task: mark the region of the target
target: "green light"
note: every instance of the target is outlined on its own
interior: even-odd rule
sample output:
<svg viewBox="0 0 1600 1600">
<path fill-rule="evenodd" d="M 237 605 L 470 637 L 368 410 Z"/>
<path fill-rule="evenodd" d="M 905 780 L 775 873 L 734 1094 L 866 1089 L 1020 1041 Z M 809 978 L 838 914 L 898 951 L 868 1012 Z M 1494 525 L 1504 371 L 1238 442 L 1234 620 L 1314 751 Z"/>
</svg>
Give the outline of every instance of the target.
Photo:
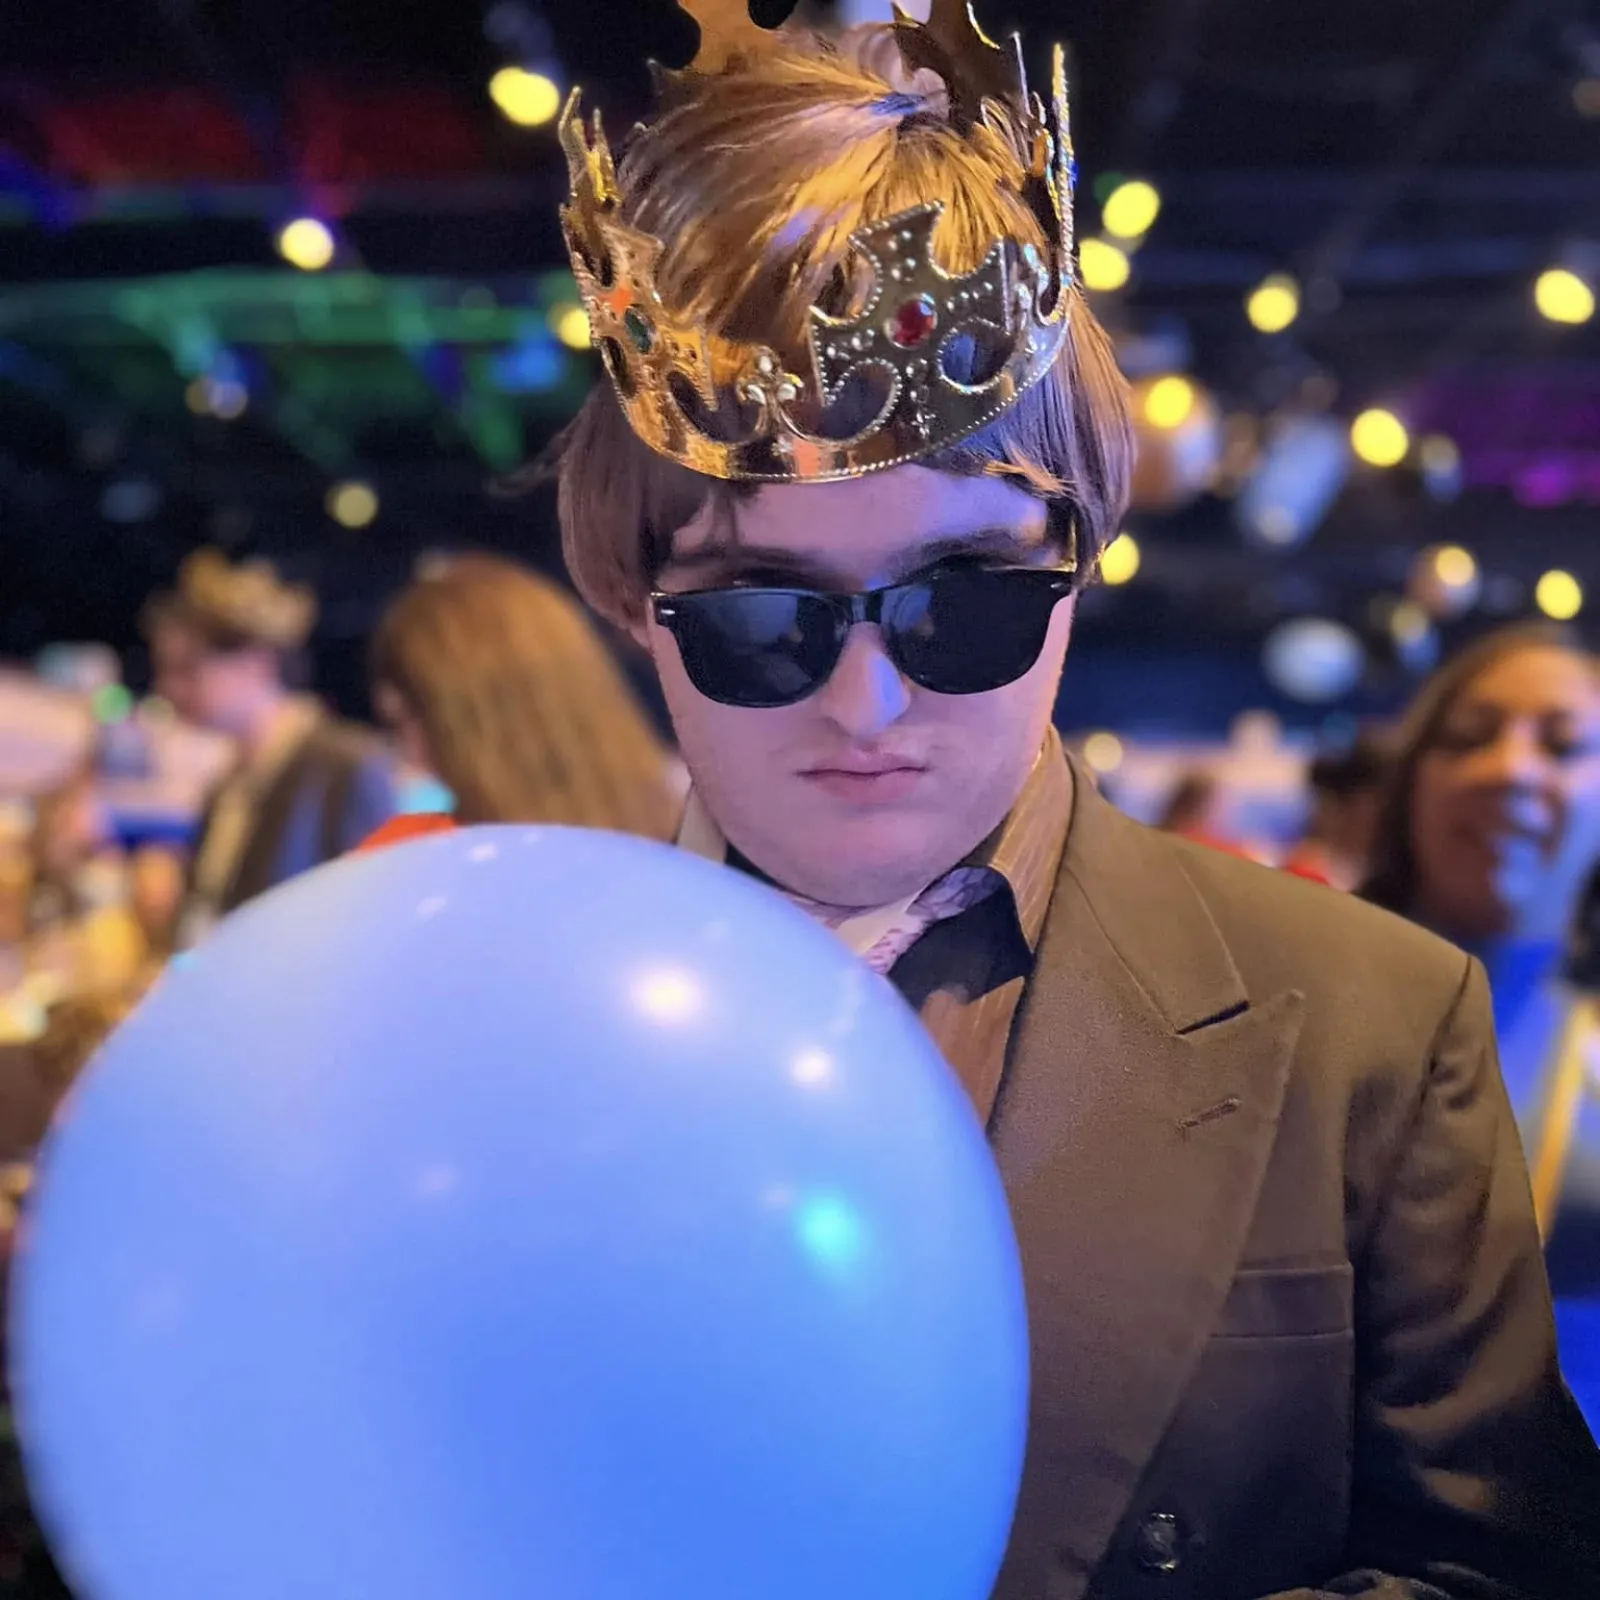
<svg viewBox="0 0 1600 1600">
<path fill-rule="evenodd" d="M 93 696 L 93 711 L 97 720 L 105 724 L 117 724 L 127 720 L 133 710 L 133 698 L 129 690 L 121 684 L 108 684 L 98 689 Z"/>
<path fill-rule="evenodd" d="M 821 1264 L 831 1267 L 844 1267 L 853 1264 L 860 1256 L 864 1242 L 859 1217 L 852 1207 L 835 1197 L 819 1196 L 807 1200 L 799 1207 L 796 1217 L 796 1229 L 803 1248 Z"/>
</svg>

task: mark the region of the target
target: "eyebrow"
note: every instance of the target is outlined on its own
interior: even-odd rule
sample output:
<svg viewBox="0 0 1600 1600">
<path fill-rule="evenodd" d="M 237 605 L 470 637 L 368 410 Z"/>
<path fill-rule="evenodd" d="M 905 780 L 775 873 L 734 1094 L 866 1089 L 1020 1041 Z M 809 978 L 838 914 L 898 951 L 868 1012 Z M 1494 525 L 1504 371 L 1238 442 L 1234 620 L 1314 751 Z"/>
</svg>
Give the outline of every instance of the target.
<svg viewBox="0 0 1600 1600">
<path fill-rule="evenodd" d="M 1047 527 L 1037 540 L 1021 533 L 1017 529 L 999 526 L 941 537 L 907 549 L 889 558 L 885 565 L 888 582 L 899 582 L 948 560 L 962 556 L 984 556 L 1023 563 L 1049 549 L 1052 541 Z M 663 570 L 698 572 L 773 571 L 804 580 L 807 585 L 829 590 L 852 587 L 834 568 L 790 550 L 743 542 L 723 541 L 671 558 Z"/>
</svg>

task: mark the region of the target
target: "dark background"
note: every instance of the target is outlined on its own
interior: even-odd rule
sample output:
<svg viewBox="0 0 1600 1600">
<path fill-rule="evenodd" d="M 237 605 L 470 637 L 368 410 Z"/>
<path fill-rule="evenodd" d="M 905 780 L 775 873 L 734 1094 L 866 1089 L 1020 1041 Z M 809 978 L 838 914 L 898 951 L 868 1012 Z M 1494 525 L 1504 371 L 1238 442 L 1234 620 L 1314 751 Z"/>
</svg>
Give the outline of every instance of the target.
<svg viewBox="0 0 1600 1600">
<path fill-rule="evenodd" d="M 554 222 L 565 179 L 553 129 L 511 127 L 485 91 L 494 69 L 517 60 L 586 86 L 616 129 L 645 107 L 646 59 L 685 60 L 696 35 L 668 0 L 552 0 L 539 6 L 460 0 L 0 0 L 0 656 L 26 656 L 57 638 L 103 638 L 128 651 L 136 679 L 138 604 L 200 542 L 270 557 L 323 592 L 318 679 L 347 708 L 360 709 L 362 643 L 382 602 L 429 548 L 484 543 L 552 568 L 559 561 L 549 496 L 496 499 L 485 486 L 538 450 L 590 381 L 590 359 L 551 340 L 548 313 L 572 294 Z M 1242 539 L 1229 497 L 1207 494 L 1178 515 L 1133 521 L 1146 558 L 1138 580 L 1085 606 L 1062 718 L 1070 726 L 1216 729 L 1252 703 L 1313 723 L 1329 713 L 1284 702 L 1262 678 L 1259 647 L 1273 623 L 1305 613 L 1344 619 L 1370 636 L 1374 668 L 1336 716 L 1391 705 L 1411 681 L 1372 605 L 1403 590 L 1416 551 L 1442 539 L 1469 546 L 1486 572 L 1485 603 L 1455 631 L 1526 613 L 1537 574 L 1557 565 L 1600 583 L 1600 324 L 1557 328 L 1532 310 L 1532 280 L 1552 263 L 1600 263 L 1600 8 L 1586 0 L 990 0 L 979 7 L 990 32 L 1021 25 L 1036 60 L 1057 36 L 1071 47 L 1084 236 L 1119 172 L 1152 178 L 1166 203 L 1126 289 L 1102 309 L 1127 346 L 1192 371 L 1227 413 L 1261 420 L 1308 402 L 1342 418 L 1380 401 L 1458 443 L 1462 492 L 1430 495 L 1415 471 L 1357 472 L 1313 540 L 1292 552 L 1262 552 Z M 1256 335 L 1242 313 L 1245 293 L 1268 273 L 1286 269 L 1306 284 L 1308 311 L 1287 335 Z M 287 270 L 273 246 L 281 222 L 309 210 L 335 223 L 342 254 L 322 275 Z M 382 499 L 376 522 L 346 531 L 323 508 L 330 483 L 369 480 Z M 188 386 L 210 374 L 245 386 L 249 409 L 230 422 L 190 410 Z"/>
</svg>

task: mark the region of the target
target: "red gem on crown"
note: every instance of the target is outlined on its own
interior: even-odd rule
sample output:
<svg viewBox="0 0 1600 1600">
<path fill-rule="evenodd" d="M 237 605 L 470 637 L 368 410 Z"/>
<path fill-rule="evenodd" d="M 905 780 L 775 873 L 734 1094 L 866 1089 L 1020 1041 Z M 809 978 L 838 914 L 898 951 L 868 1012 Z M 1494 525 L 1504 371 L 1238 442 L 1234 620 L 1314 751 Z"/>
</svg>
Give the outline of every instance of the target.
<svg viewBox="0 0 1600 1600">
<path fill-rule="evenodd" d="M 902 304 L 895 312 L 890 322 L 889 333 L 895 343 L 904 348 L 911 348 L 921 343 L 931 335 L 937 323 L 937 313 L 931 300 L 925 296 L 919 296 Z"/>
</svg>

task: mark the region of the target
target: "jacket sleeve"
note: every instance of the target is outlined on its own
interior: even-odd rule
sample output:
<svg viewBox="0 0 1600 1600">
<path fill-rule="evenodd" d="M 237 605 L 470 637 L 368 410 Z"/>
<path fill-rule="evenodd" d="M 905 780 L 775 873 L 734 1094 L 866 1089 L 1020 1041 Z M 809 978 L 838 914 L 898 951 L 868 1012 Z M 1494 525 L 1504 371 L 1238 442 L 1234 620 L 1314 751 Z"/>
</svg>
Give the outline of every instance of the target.
<svg viewBox="0 0 1600 1600">
<path fill-rule="evenodd" d="M 395 814 L 397 807 L 396 778 L 393 765 L 381 751 L 364 751 L 351 770 L 346 793 L 336 811 L 336 838 L 330 840 L 326 856 L 331 859 L 355 849 L 387 823 Z"/>
<path fill-rule="evenodd" d="M 1526 1169 L 1499 1068 L 1487 980 L 1474 960 L 1435 1038 L 1426 1087 L 1358 1261 L 1358 1379 L 1349 1575 L 1275 1600 L 1358 1597 L 1362 1600 L 1571 1600 L 1600 1593 L 1600 1453 L 1559 1373 L 1551 1303 Z"/>
</svg>

